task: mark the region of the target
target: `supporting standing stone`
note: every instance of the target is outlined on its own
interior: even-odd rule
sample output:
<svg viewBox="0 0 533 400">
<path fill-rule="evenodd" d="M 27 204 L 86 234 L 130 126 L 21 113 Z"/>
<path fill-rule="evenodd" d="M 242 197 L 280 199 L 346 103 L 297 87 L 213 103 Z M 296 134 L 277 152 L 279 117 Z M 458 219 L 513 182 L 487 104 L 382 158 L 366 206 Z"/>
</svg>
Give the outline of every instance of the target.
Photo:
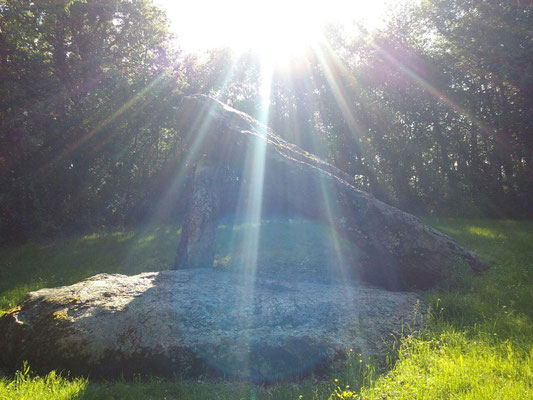
<svg viewBox="0 0 533 400">
<path fill-rule="evenodd" d="M 180 241 L 175 264 L 177 269 L 188 267 L 188 268 L 212 265 L 215 254 L 215 238 L 216 222 L 219 210 L 219 175 L 214 165 L 203 157 L 198 163 L 195 169 L 194 175 L 189 202 L 187 221 L 183 228 L 182 235 L 183 240 Z"/>
</svg>

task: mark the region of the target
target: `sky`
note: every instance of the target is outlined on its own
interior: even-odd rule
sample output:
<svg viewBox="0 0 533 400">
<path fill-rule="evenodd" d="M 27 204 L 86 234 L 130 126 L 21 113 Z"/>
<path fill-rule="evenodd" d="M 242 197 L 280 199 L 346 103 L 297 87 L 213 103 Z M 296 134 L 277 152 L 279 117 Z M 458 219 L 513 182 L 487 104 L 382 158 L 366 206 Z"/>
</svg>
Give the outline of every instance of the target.
<svg viewBox="0 0 533 400">
<path fill-rule="evenodd" d="M 228 0 L 224 1 L 208 0 L 154 0 L 167 12 L 172 30 L 178 37 L 180 47 L 187 51 L 201 52 L 213 47 L 229 47 L 237 51 L 255 50 L 259 53 L 275 57 L 286 57 L 296 54 L 317 41 L 324 25 L 331 23 L 341 24 L 348 27 L 356 20 L 363 23 L 371 29 L 381 26 L 387 14 L 387 6 L 399 2 L 388 0 L 329 0 L 325 1 L 307 0 L 272 0 L 266 1 L 244 0 Z"/>
</svg>

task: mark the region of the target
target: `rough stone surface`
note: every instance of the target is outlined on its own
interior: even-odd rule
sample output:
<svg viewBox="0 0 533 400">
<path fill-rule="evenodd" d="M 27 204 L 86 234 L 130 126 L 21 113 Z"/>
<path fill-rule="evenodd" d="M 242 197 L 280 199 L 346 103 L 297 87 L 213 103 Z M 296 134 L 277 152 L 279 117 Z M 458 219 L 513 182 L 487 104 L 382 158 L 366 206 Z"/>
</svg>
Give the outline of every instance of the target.
<svg viewBox="0 0 533 400">
<path fill-rule="evenodd" d="M 360 249 L 362 257 L 347 262 L 363 281 L 391 290 L 428 289 L 440 284 L 451 275 L 457 275 L 457 269 L 479 271 L 487 268 L 474 254 L 462 248 L 447 236 L 423 224 L 415 217 L 377 200 L 369 194 L 356 189 L 353 178 L 317 157 L 282 139 L 262 124 L 245 114 L 205 96 L 191 96 L 184 99 L 178 120 L 188 143 L 188 161 L 190 182 L 188 211 L 176 257 L 176 269 L 213 266 L 216 222 L 221 215 L 236 213 L 246 214 L 251 210 L 250 203 L 257 202 L 262 214 L 297 215 L 322 221 L 330 225 L 341 235 Z"/>
<path fill-rule="evenodd" d="M 366 357 L 373 356 L 383 360 L 386 340 L 401 332 L 403 323 L 413 325 L 413 313 L 419 306 L 417 295 L 358 286 L 349 282 L 328 284 L 309 281 L 290 281 L 236 274 L 211 268 L 148 273 L 132 276 L 100 274 L 71 286 L 36 291 L 28 294 L 23 303 L 0 318 L 0 367 L 14 370 L 25 359 L 37 371 L 68 370 L 72 373 L 106 378 L 139 374 L 207 376 L 226 374 L 260 380 L 271 380 L 304 374 L 311 371 L 320 372 L 342 358 L 350 348 Z"/>
</svg>

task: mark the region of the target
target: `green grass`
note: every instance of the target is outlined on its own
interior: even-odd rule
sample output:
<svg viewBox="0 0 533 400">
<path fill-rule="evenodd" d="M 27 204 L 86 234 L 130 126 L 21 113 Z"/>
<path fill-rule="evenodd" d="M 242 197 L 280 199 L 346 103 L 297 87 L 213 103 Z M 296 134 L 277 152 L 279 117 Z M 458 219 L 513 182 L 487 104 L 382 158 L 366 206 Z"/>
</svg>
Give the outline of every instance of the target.
<svg viewBox="0 0 533 400">
<path fill-rule="evenodd" d="M 28 367 L 24 366 L 12 379 L 0 378 L 0 400 L 14 399 L 23 400 L 75 399 L 92 400 L 142 400 L 155 399 L 178 400 L 227 400 L 240 399 L 244 400 L 257 399 L 302 399 L 315 400 L 344 398 L 339 396 L 355 394 L 352 390 L 357 390 L 365 383 L 371 383 L 373 367 L 359 362 L 359 357 L 355 354 L 347 360 L 353 364 L 344 369 L 338 378 L 333 377 L 327 382 L 314 380 L 310 378 L 299 382 L 284 382 L 268 385 L 260 385 L 234 380 L 219 381 L 174 379 L 170 380 L 163 380 L 155 378 L 144 380 L 105 382 L 92 382 L 82 378 L 67 379 L 53 371 L 45 377 L 34 376 Z M 350 380 L 352 385 L 340 383 L 344 380 Z"/>
<path fill-rule="evenodd" d="M 461 244 L 480 255 L 490 266 L 490 270 L 478 277 L 465 278 L 457 289 L 428 295 L 426 301 L 431 307 L 429 329 L 424 335 L 403 340 L 399 354 L 399 359 L 390 372 L 382 376 L 373 387 L 363 389 L 364 398 L 376 399 L 533 399 L 533 222 L 445 219 L 428 219 L 427 222 L 453 237 Z"/>
<path fill-rule="evenodd" d="M 430 307 L 428 329 L 424 333 L 403 338 L 397 344 L 400 350 L 391 354 L 389 369 L 378 375 L 375 368 L 361 360 L 358 354 L 350 354 L 345 366 L 332 373 L 327 382 L 312 379 L 268 385 L 256 385 L 242 381 L 164 380 L 154 379 L 130 382 L 92 382 L 82 379 L 65 378 L 55 373 L 39 377 L 24 369 L 15 376 L 0 378 L 0 399 L 300 399 L 443 399 L 533 399 L 533 222 L 526 222 L 432 218 L 425 221 L 455 238 L 461 244 L 480 255 L 490 266 L 490 270 L 480 276 L 464 277 L 455 289 L 428 294 L 425 301 Z M 20 302 L 27 291 L 73 283 L 100 272 L 132 274 L 170 268 L 179 232 L 175 227 L 163 227 L 129 232 L 100 233 L 88 236 L 57 241 L 47 245 L 30 244 L 0 250 L 0 314 Z M 309 246 L 309 240 L 320 240 L 328 235 L 327 229 L 302 223 L 284 223 L 277 221 L 266 225 L 262 259 L 266 265 L 270 257 L 284 260 L 286 266 L 305 256 L 312 260 L 329 256 L 328 247 Z M 305 237 L 299 244 L 291 240 L 281 252 L 270 239 L 281 231 L 292 237 Z M 232 260 L 228 259 L 230 242 L 224 240 L 217 245 L 221 267 L 231 267 Z M 226 235 L 228 227 L 221 226 L 218 231 L 225 237 L 239 234 L 239 227 Z"/>
<path fill-rule="evenodd" d="M 304 398 L 309 399 L 320 399 L 327 398 L 330 386 L 318 386 L 314 381 L 308 381 L 302 384 L 284 383 L 273 386 L 259 386 L 240 381 L 212 382 L 199 380 L 191 381 L 176 379 L 163 381 L 155 378 L 150 380 L 122 381 L 110 383 L 94 383 L 82 378 L 66 379 L 53 372 L 43 378 L 32 376 L 31 371 L 25 370 L 16 374 L 13 380 L 0 379 L 0 400 L 14 399 L 23 400 L 75 399 L 92 400 L 100 399 L 109 400 L 114 399 L 119 400 L 168 399 L 182 400 L 205 399 L 240 399 L 247 400 L 255 398 L 292 399 Z"/>
<path fill-rule="evenodd" d="M 65 378 L 53 371 L 43 378 L 39 377 L 32 377 L 28 366 L 24 365 L 15 375 L 13 379 L 0 378 L 0 399 L 39 400 L 55 399 L 59 400 L 76 399 L 80 398 L 86 389 L 88 384 L 87 380 L 80 378 L 70 380 Z"/>
<path fill-rule="evenodd" d="M 27 292 L 46 287 L 54 287 L 72 284 L 99 273 L 117 273 L 131 275 L 143 272 L 169 269 L 172 264 L 179 235 L 179 229 L 174 227 L 158 227 L 124 232 L 103 232 L 85 236 L 58 240 L 48 244 L 26 244 L 22 246 L 4 248 L 0 249 L 0 315 L 20 302 Z"/>
</svg>

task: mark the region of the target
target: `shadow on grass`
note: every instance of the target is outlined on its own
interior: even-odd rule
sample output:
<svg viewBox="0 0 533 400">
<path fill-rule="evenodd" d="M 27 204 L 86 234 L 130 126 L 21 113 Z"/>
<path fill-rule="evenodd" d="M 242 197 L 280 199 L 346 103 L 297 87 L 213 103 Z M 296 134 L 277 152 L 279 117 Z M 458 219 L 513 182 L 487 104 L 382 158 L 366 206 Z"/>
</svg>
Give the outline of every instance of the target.
<svg viewBox="0 0 533 400">
<path fill-rule="evenodd" d="M 465 279 L 457 289 L 431 294 L 428 299 L 439 311 L 441 320 L 459 329 L 480 330 L 495 333 L 503 338 L 512 338 L 523 340 L 533 340 L 533 333 L 530 329 L 533 325 L 533 262 L 533 221 L 514 221 L 447 219 L 428 218 L 424 221 L 452 237 L 464 246 L 479 255 L 489 266 L 489 270 L 479 276 L 475 276 Z"/>
<path fill-rule="evenodd" d="M 128 275 L 172 269 L 181 229 L 175 226 L 146 226 L 132 231 L 99 232 L 84 236 L 57 240 L 49 244 L 27 244 L 15 247 L 0 248 L 0 298 L 0 315 L 20 302 L 27 292 L 47 287 L 54 287 L 73 284 L 91 276 L 101 273 L 116 273 Z M 343 251 L 350 251 L 348 242 L 333 236 L 333 231 L 327 226 L 303 219 L 278 219 L 263 220 L 260 229 L 260 240 L 258 252 L 258 271 L 280 275 L 290 269 L 301 268 L 301 276 L 331 277 L 343 268 L 339 263 L 339 244 Z M 242 249 L 234 244 L 244 242 L 243 238 L 250 234 L 249 224 L 237 222 L 234 226 L 221 219 L 217 232 L 217 252 L 214 266 L 230 270 L 237 270 L 242 264 Z"/>
<path fill-rule="evenodd" d="M 101 273 L 116 273 L 134 275 L 143 272 L 157 271 L 169 269 L 172 265 L 180 232 L 179 228 L 171 226 L 165 227 L 145 227 L 136 231 L 102 232 L 75 238 L 62 239 L 46 245 L 29 243 L 21 246 L 0 249 L 0 287 L 0 313 L 14 306 L 21 301 L 27 292 L 46 287 L 54 287 L 73 284 L 88 277 Z"/>
<path fill-rule="evenodd" d="M 10 381 L 0 379 L 0 399 L 65 400 L 108 400 L 112 399 L 129 400 L 146 400 L 150 399 L 183 400 L 213 399 L 222 400 L 247 399 L 304 399 L 313 400 L 326 399 L 334 389 L 334 380 L 329 384 L 320 384 L 311 380 L 301 383 L 285 382 L 270 386 L 258 385 L 238 380 L 203 381 L 205 380 L 162 379 L 154 378 L 150 379 L 120 380 L 112 382 L 103 382 L 95 383 L 82 378 L 69 379 L 55 373 L 50 374 L 43 378 L 24 370 Z"/>
</svg>

